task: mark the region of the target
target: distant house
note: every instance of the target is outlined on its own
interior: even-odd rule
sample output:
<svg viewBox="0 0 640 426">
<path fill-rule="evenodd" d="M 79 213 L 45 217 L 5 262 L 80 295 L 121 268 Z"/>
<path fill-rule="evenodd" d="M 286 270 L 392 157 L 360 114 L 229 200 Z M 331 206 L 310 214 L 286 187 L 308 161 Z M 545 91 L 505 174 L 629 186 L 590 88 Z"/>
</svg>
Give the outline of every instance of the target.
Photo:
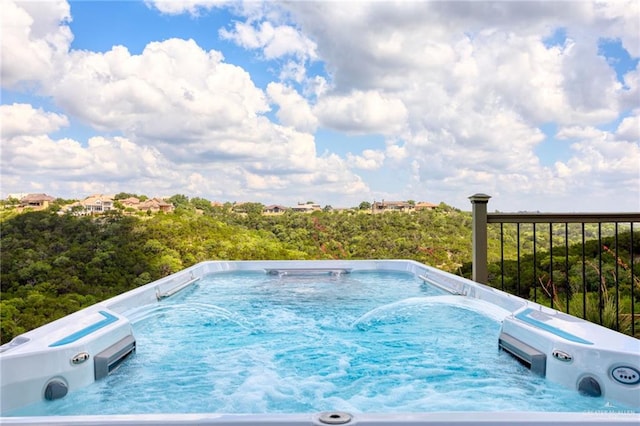
<svg viewBox="0 0 640 426">
<path fill-rule="evenodd" d="M 114 198 L 113 196 L 98 194 L 94 194 L 81 201 L 66 206 L 66 211 L 71 212 L 77 215 L 87 215 L 100 214 L 114 209 Z"/>
<path fill-rule="evenodd" d="M 37 194 L 28 194 L 20 199 L 18 207 L 22 209 L 42 210 L 47 208 L 56 198 L 43 193 Z"/>
<path fill-rule="evenodd" d="M 173 204 L 168 202 L 161 198 L 156 197 L 142 201 L 136 197 L 129 197 L 129 198 L 118 200 L 119 203 L 126 209 L 134 209 L 139 211 L 162 212 L 172 212 L 174 208 Z"/>
<path fill-rule="evenodd" d="M 383 201 L 379 202 L 374 202 L 372 206 L 372 213 L 380 213 L 396 211 L 397 212 L 407 212 L 414 211 L 415 207 L 414 205 L 407 202 L 401 201 Z"/>
<path fill-rule="evenodd" d="M 427 202 L 418 202 L 415 206 L 415 210 L 431 210 L 435 209 L 439 205 Z"/>
<path fill-rule="evenodd" d="M 171 212 L 175 209 L 172 203 L 169 203 L 164 200 L 160 198 L 153 198 L 145 201 L 144 202 L 140 202 L 137 208 L 142 211 L 160 212 L 164 212 L 166 213 Z"/>
<path fill-rule="evenodd" d="M 288 208 L 284 206 L 280 205 L 270 205 L 263 208 L 263 214 L 270 215 L 274 215 L 283 214 L 286 210 L 287 212 Z"/>
<path fill-rule="evenodd" d="M 129 198 L 118 200 L 118 201 L 125 209 L 128 208 L 138 209 L 140 204 L 140 200 L 138 198 L 134 197 L 127 197 Z"/>
<path fill-rule="evenodd" d="M 296 212 L 309 213 L 322 210 L 321 206 L 319 204 L 309 203 L 298 203 L 297 205 L 290 208 L 292 212 L 293 211 Z"/>
<path fill-rule="evenodd" d="M 112 196 L 99 194 L 97 195 L 93 195 L 80 202 L 89 214 L 102 213 L 113 209 L 114 197 Z"/>
</svg>

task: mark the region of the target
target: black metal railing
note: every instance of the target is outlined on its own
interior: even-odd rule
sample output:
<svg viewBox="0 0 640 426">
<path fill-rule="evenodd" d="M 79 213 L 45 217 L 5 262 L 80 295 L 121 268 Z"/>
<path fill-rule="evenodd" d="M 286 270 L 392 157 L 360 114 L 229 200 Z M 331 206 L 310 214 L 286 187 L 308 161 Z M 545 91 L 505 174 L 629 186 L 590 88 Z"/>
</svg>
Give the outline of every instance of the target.
<svg viewBox="0 0 640 426">
<path fill-rule="evenodd" d="M 473 244 L 472 277 L 475 281 L 483 283 L 636 337 L 640 337 L 640 313 L 636 306 L 640 301 L 640 213 L 487 213 L 488 195 L 478 194 L 470 197 L 473 210 Z"/>
</svg>

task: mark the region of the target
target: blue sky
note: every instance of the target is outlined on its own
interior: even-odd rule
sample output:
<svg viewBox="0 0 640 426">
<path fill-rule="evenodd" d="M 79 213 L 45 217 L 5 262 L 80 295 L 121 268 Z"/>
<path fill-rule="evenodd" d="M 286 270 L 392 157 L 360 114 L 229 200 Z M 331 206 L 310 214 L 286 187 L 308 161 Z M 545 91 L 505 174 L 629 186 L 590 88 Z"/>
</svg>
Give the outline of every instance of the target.
<svg viewBox="0 0 640 426">
<path fill-rule="evenodd" d="M 134 192 L 151 196 L 182 194 L 218 201 L 246 201 L 290 205 L 309 200 L 336 207 L 357 206 L 361 201 L 404 200 L 443 202 L 469 211 L 468 196 L 480 191 L 493 196 L 488 208 L 503 211 L 640 211 L 640 7 L 635 1 L 591 2 L 523 2 L 453 1 L 449 2 L 317 1 L 294 2 L 158 1 L 7 1 L 2 4 L 0 195 L 41 192 L 66 198 L 81 198 L 94 193 Z"/>
</svg>

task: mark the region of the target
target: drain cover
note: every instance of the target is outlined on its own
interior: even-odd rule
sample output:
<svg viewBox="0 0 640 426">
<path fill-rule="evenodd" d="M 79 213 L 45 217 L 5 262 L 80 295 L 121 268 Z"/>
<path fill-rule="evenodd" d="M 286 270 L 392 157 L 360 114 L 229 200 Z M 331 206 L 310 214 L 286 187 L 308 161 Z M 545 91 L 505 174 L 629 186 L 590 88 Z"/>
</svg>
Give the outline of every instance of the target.
<svg viewBox="0 0 640 426">
<path fill-rule="evenodd" d="M 352 417 L 349 413 L 343 412 L 324 412 L 326 413 L 321 413 L 319 417 L 319 421 L 326 424 L 335 425 L 345 424 L 351 421 Z"/>
</svg>

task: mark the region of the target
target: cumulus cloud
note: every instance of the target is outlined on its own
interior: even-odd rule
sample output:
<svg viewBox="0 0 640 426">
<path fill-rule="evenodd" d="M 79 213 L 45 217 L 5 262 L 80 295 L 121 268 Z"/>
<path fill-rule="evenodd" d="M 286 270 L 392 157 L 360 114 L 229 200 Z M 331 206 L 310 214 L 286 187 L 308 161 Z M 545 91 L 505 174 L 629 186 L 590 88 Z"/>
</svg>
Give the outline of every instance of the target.
<svg viewBox="0 0 640 426">
<path fill-rule="evenodd" d="M 0 16 L 0 25 L 2 32 L 0 39 L 0 80 L 3 88 L 16 88 L 27 85 L 37 87 L 38 83 L 56 73 L 56 62 L 66 54 L 73 37 L 67 24 L 70 20 L 70 9 L 68 4 L 65 0 L 41 2 L 16 2 L 9 0 L 2 3 L 3 10 Z"/>
<path fill-rule="evenodd" d="M 305 36 L 298 30 L 292 26 L 284 25 L 274 26 L 270 21 L 264 21 L 256 24 L 248 23 L 236 22 L 232 30 L 228 30 L 224 28 L 219 31 L 220 36 L 224 39 L 230 40 L 245 48 L 252 49 L 260 49 L 266 59 L 274 59 L 289 55 L 295 56 L 304 59 L 316 59 L 316 44 Z"/>
<path fill-rule="evenodd" d="M 278 83 L 270 83 L 267 88 L 267 92 L 271 100 L 278 105 L 279 109 L 276 115 L 282 124 L 286 126 L 290 126 L 301 131 L 313 132 L 317 129 L 318 121 L 313 113 L 306 99 L 291 87 Z"/>
<path fill-rule="evenodd" d="M 193 16 L 198 16 L 202 11 L 206 11 L 216 7 L 219 7 L 232 2 L 228 0 L 144 0 L 150 7 L 154 7 L 162 13 L 170 15 L 177 15 L 187 13 Z"/>
<path fill-rule="evenodd" d="M 620 39 L 624 48 L 625 48 L 633 58 L 640 58 L 640 37 L 637 36 L 640 32 L 640 5 L 637 1 L 631 0 L 621 0 L 617 1 L 595 2 L 590 4 L 592 8 L 593 20 L 598 32 L 611 39 Z"/>
<path fill-rule="evenodd" d="M 617 96 L 621 91 L 621 85 L 618 83 L 614 72 L 607 63 L 604 57 L 597 55 L 597 44 L 577 44 L 572 41 L 566 50 L 566 54 L 563 66 L 563 87 L 569 104 L 563 109 L 570 114 L 567 116 L 576 118 L 576 122 L 597 124 L 604 123 L 614 119 L 617 115 Z"/>
<path fill-rule="evenodd" d="M 524 114 L 536 114 L 531 118 L 544 121 L 563 112 L 561 118 L 573 109 L 606 109 L 599 114 L 607 114 L 614 103 L 612 97 L 619 88 L 615 86 L 615 75 L 604 59 L 597 54 L 597 38 L 582 29 L 582 25 L 598 19 L 604 20 L 602 11 L 590 3 L 576 3 L 570 8 L 556 2 L 536 3 L 508 2 L 450 2 L 389 4 L 382 2 L 352 2 L 345 10 L 326 4 L 300 2 L 289 5 L 305 29 L 317 40 L 321 54 L 328 59 L 337 90 L 357 87 L 363 90 L 371 88 L 429 97 L 434 89 L 450 96 L 458 93 L 474 98 L 492 95 L 507 106 L 521 108 Z M 563 46 L 545 46 L 544 41 L 554 28 L 569 27 L 570 40 Z M 639 16 L 634 7 L 609 17 L 631 23 Z M 578 73 L 593 72 L 588 79 Z"/>
<path fill-rule="evenodd" d="M 611 134 L 607 132 L 600 132 L 590 129 L 580 135 L 578 140 L 571 145 L 575 155 L 566 162 L 557 162 L 555 166 L 559 175 L 570 182 L 573 187 L 587 189 L 589 185 L 597 184 L 600 189 L 610 192 L 632 188 L 638 188 L 638 178 L 640 159 L 640 145 L 635 141 L 628 141 L 614 140 Z"/>
<path fill-rule="evenodd" d="M 620 96 L 620 109 L 633 109 L 638 107 L 638 99 L 640 99 L 640 63 L 638 63 L 635 69 L 626 73 L 623 77 L 624 84 L 622 93 Z"/>
<path fill-rule="evenodd" d="M 14 104 L 0 106 L 0 118 L 2 134 L 2 163 L 3 176 L 7 176 L 14 180 L 23 175 L 25 164 L 29 164 L 29 174 L 23 178 L 44 183 L 59 181 L 75 182 L 108 180 L 121 181 L 150 178 L 173 179 L 177 176 L 170 171 L 169 163 L 158 151 L 150 147 L 137 145 L 126 138 L 118 137 L 113 138 L 97 137 L 90 138 L 85 144 L 70 138 L 52 139 L 49 134 L 68 124 L 67 117 L 35 108 L 28 104 Z"/>
<path fill-rule="evenodd" d="M 137 191 L 150 194 L 182 193 L 186 188 L 194 195 L 229 197 L 235 195 L 242 200 L 248 191 L 265 189 L 265 197 L 270 197 L 274 190 L 291 188 L 301 184 L 316 185 L 319 192 L 329 193 L 338 189 L 352 192 L 361 191 L 366 187 L 358 177 L 349 172 L 345 164 L 335 156 L 315 157 L 313 137 L 281 126 L 271 127 L 271 141 L 279 143 L 244 145 L 248 152 L 239 153 L 237 159 L 213 158 L 205 164 L 179 161 L 155 148 L 123 137 L 91 137 L 84 143 L 68 138 L 54 139 L 45 134 L 66 121 L 63 116 L 33 108 L 29 105 L 2 106 L 3 135 L 1 167 L 3 171 L 3 185 L 26 190 L 57 190 L 63 194 L 103 192 L 118 192 L 123 188 L 133 188 Z M 11 122 L 4 119 L 25 111 L 27 119 Z M 265 128 L 255 134 L 256 141 L 270 131 L 266 123 Z M 306 186 L 291 192 L 304 199 Z M 25 164 L 29 164 L 30 173 L 26 176 L 23 172 Z M 227 150 L 234 151 L 230 145 Z"/>
<path fill-rule="evenodd" d="M 391 159 L 395 161 L 395 162 L 399 162 L 403 160 L 407 157 L 407 151 L 405 147 L 397 144 L 392 141 L 386 145 L 385 153 L 386 157 Z"/>
<path fill-rule="evenodd" d="M 640 56 L 640 7 L 637 2 L 548 2 L 343 2 L 291 2 L 147 1 L 160 14 L 202 16 L 220 6 L 239 19 L 223 28 L 210 29 L 222 39 L 258 55 L 274 80 L 259 87 L 245 69 L 226 61 L 221 51 L 204 49 L 194 40 L 150 41 L 140 54 L 131 54 L 126 46 L 116 46 L 104 53 L 70 50 L 69 7 L 65 2 L 3 3 L 2 86 L 10 89 L 36 88 L 38 94 L 49 97 L 65 114 L 47 112 L 29 105 L 2 106 L 2 114 L 13 114 L 3 129 L 3 157 L 27 161 L 38 143 L 57 165 L 74 161 L 81 175 L 89 161 L 101 161 L 97 170 L 109 183 L 113 176 L 151 175 L 160 186 L 241 198 L 250 192 L 257 199 L 279 193 L 306 200 L 308 191 L 331 198 L 395 193 L 394 198 L 449 200 L 460 193 L 486 192 L 522 204 L 517 209 L 532 208 L 526 202 L 569 199 L 572 193 L 589 191 L 584 182 L 613 197 L 618 187 L 638 187 L 638 101 L 640 74 L 638 66 L 618 76 L 599 48 L 603 39 L 618 40 L 634 60 Z M 325 129 L 360 135 L 383 135 L 386 148 L 355 150 L 347 147 L 318 156 L 313 132 Z M 81 142 L 50 137 L 70 120 L 77 118 L 95 129 L 97 136 Z M 542 162 L 535 150 L 546 139 L 572 146 L 566 158 Z M 388 174 L 384 188 L 370 188 L 353 170 L 374 170 Z M 119 155 L 136 156 L 154 166 L 147 170 L 140 163 L 114 160 Z M 155 169 L 169 168 L 171 179 L 164 179 Z M 3 164 L 3 182 L 13 182 L 13 175 L 5 173 Z M 33 160 L 47 166 L 46 159 L 35 154 Z M 547 135 L 549 122 L 559 130 Z M 123 137 L 99 136 L 105 132 Z"/>
<path fill-rule="evenodd" d="M 192 139 L 206 132 L 240 125 L 268 109 L 265 97 L 261 90 L 257 89 L 246 72 L 239 67 L 224 63 L 220 52 L 203 50 L 192 40 L 170 39 L 163 42 L 153 42 L 148 44 L 140 55 L 131 55 L 125 47 L 117 46 L 105 53 L 82 51 L 73 51 L 66 62 L 64 73 L 58 80 L 48 82 L 49 92 L 65 108 L 98 128 L 107 130 L 120 129 L 130 135 L 152 139 L 171 140 Z"/>
<path fill-rule="evenodd" d="M 406 132 L 395 130 L 394 138 L 402 138 L 402 150 L 394 142 L 389 145 L 389 159 L 396 150 L 400 160 L 410 161 L 418 181 L 433 191 L 437 187 L 452 190 L 464 187 L 514 196 L 519 192 L 557 194 L 573 190 L 567 176 L 543 166 L 534 149 L 546 138 L 539 127 L 552 121 L 563 127 L 557 138 L 567 138 L 569 129 L 597 128 L 616 119 L 624 106 L 637 106 L 637 70 L 626 74 L 624 87 L 617 80 L 615 72 L 598 50 L 598 32 L 591 31 L 594 25 L 601 28 L 600 36 L 627 39 L 626 45 L 637 43 L 639 15 L 636 4 L 600 7 L 597 3 L 574 3 L 570 9 L 557 2 L 535 3 L 509 2 L 451 2 L 387 4 L 352 2 L 346 10 L 333 8 L 328 4 L 297 3 L 289 5 L 302 27 L 317 41 L 319 54 L 326 59 L 333 78 L 333 87 L 320 97 L 314 110 L 323 125 L 343 130 L 369 122 L 356 115 L 368 110 L 360 104 L 376 105 L 369 101 L 360 103 L 349 100 L 352 93 L 369 93 L 372 87 L 379 96 L 398 100 L 405 108 Z M 575 147 L 572 162 L 562 163 L 564 168 L 579 167 L 592 155 Z M 620 124 L 618 137 L 629 135 L 635 121 L 629 120 Z M 566 39 L 551 43 L 547 41 L 558 28 L 565 28 Z M 621 174 L 637 181 L 637 173 L 622 167 Z M 364 133 L 377 131 L 376 125 L 363 125 Z M 590 148 L 599 153 L 606 147 L 595 144 Z M 638 57 L 634 48 L 629 48 L 630 55 Z M 615 28 L 614 22 L 622 23 L 622 28 Z M 395 121 L 392 115 L 386 123 Z"/>
<path fill-rule="evenodd" d="M 354 155 L 350 153 L 347 154 L 347 161 L 352 164 L 355 168 L 359 169 L 368 170 L 375 170 L 380 168 L 383 164 L 385 157 L 385 153 L 380 151 L 367 149 L 362 152 L 362 155 Z"/>
<path fill-rule="evenodd" d="M 616 131 L 616 138 L 620 140 L 625 140 L 631 142 L 636 141 L 636 142 L 640 141 L 640 110 L 636 110 L 632 116 L 626 117 L 621 122 Z"/>
<path fill-rule="evenodd" d="M 3 140 L 3 154 L 2 159 L 3 179 L 6 177 L 13 187 L 31 190 L 49 185 L 62 191 L 66 195 L 70 195 L 70 188 L 92 188 L 89 192 L 100 192 L 106 188 L 116 192 L 119 187 L 141 186 L 139 188 L 154 189 L 180 180 L 179 175 L 172 171 L 171 163 L 151 147 L 141 147 L 124 138 L 113 138 L 95 137 L 88 140 L 86 145 L 68 138 L 54 140 L 46 135 L 25 135 Z M 29 164 L 29 174 L 23 174 L 25 164 Z"/>
<path fill-rule="evenodd" d="M 68 118 L 64 115 L 44 111 L 40 108 L 36 109 L 30 104 L 19 104 L 15 103 L 11 105 L 0 105 L 0 133 L 3 139 L 7 140 L 19 135 L 28 136 L 47 134 L 55 132 L 61 128 L 69 125 Z"/>
<path fill-rule="evenodd" d="M 556 138 L 561 140 L 582 139 L 592 139 L 601 136 L 603 132 L 592 126 L 568 126 L 560 129 L 556 134 Z"/>
<path fill-rule="evenodd" d="M 356 91 L 347 95 L 339 96 L 326 95 L 320 98 L 314 108 L 314 112 L 325 127 L 352 133 L 372 133 L 391 134 L 402 130 L 406 123 L 407 115 L 407 110 L 402 101 L 393 97 L 386 96 L 376 91 Z"/>
<path fill-rule="evenodd" d="M 263 115 L 269 110 L 268 97 L 252 81 L 248 73 L 239 67 L 225 63 L 220 52 L 203 50 L 192 40 L 170 39 L 163 42 L 150 42 L 140 55 L 132 55 L 124 46 L 117 46 L 105 53 L 73 51 L 66 62 L 64 76 L 58 80 L 49 82 L 49 91 L 65 109 L 101 130 L 120 131 L 130 140 L 140 145 L 153 146 L 166 158 L 200 167 L 207 162 L 231 170 L 237 167 L 237 180 L 252 183 L 245 179 L 252 174 L 261 176 L 274 184 L 273 189 L 301 180 L 301 175 L 322 176 L 332 172 L 316 157 L 314 137 L 306 131 L 314 130 L 317 122 L 303 98 L 292 89 L 275 83 L 268 88 L 269 98 L 279 106 L 277 114 L 284 126 L 272 123 Z M 217 183 L 230 180 L 224 173 L 211 170 L 207 176 Z M 337 174 L 348 181 L 357 181 L 357 177 L 346 170 L 346 164 L 345 170 Z M 228 188 L 236 187 L 239 183 L 229 183 Z M 274 181 L 283 182 L 276 186 Z"/>
</svg>

